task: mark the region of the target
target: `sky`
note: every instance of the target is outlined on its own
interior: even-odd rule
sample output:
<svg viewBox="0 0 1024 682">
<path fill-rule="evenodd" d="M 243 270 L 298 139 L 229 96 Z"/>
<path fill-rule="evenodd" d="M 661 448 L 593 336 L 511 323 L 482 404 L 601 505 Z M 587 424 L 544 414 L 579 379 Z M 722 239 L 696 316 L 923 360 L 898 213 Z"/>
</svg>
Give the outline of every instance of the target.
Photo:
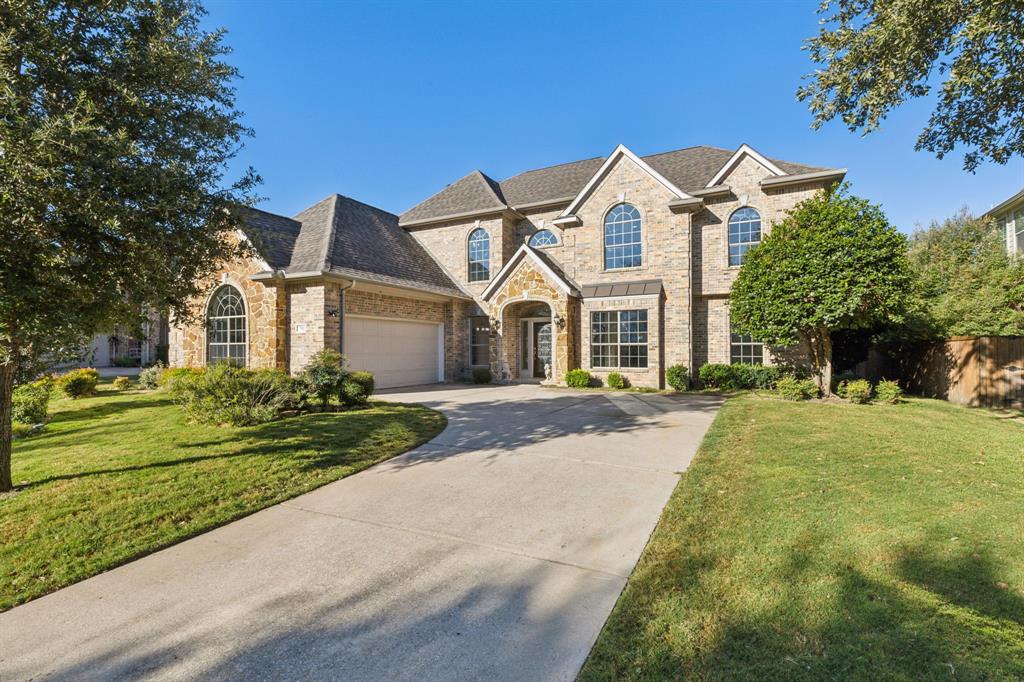
<svg viewBox="0 0 1024 682">
<path fill-rule="evenodd" d="M 834 122 L 814 131 L 808 109 L 794 97 L 803 76 L 815 69 L 802 43 L 818 30 L 817 1 L 713 2 L 330 2 L 207 0 L 206 28 L 226 28 L 230 62 L 240 69 L 236 104 L 255 133 L 231 165 L 235 176 L 251 164 L 263 178 L 260 208 L 289 216 L 336 192 L 399 214 L 476 168 L 498 180 L 526 170 L 609 154 L 620 142 L 641 156 L 699 144 L 734 149 L 744 142 L 770 157 L 818 166 L 847 168 L 852 191 L 882 205 L 893 224 L 906 232 L 951 215 L 964 206 L 979 214 L 1024 188 L 1024 159 L 982 166 L 974 175 L 963 171 L 961 153 L 940 160 L 913 147 L 934 102 L 914 101 L 889 116 L 880 130 L 863 137 Z"/>
</svg>

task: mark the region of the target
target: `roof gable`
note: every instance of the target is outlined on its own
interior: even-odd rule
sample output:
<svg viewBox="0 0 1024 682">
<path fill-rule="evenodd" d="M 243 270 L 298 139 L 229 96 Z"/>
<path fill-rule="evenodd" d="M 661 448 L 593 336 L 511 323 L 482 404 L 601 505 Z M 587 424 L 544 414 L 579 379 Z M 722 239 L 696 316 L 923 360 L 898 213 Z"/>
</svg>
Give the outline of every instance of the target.
<svg viewBox="0 0 1024 682">
<path fill-rule="evenodd" d="M 414 223 L 424 219 L 437 219 L 451 216 L 456 217 L 461 215 L 503 210 L 508 207 L 501 195 L 500 184 L 488 177 L 478 170 L 474 170 L 426 200 L 401 215 L 398 220 L 403 224 Z"/>
<path fill-rule="evenodd" d="M 680 199 L 693 198 L 620 143 L 616 148 L 577 194 L 566 208 L 561 212 L 560 217 L 566 217 L 572 215 L 590 194 L 618 162 L 625 158 L 630 160 L 666 189 Z"/>
<path fill-rule="evenodd" d="M 568 295 L 577 295 L 577 287 L 543 258 L 536 250 L 524 243 L 505 264 L 482 293 L 481 298 L 486 301 L 492 297 L 515 271 L 524 260 L 528 260 L 532 264 L 549 279 L 551 283 Z"/>
<path fill-rule="evenodd" d="M 705 187 L 711 187 L 718 184 L 746 157 L 752 158 L 774 175 L 777 176 L 785 175 L 786 171 L 781 168 L 773 161 L 762 155 L 747 144 L 742 144 L 712 177 L 707 183 Z"/>
</svg>

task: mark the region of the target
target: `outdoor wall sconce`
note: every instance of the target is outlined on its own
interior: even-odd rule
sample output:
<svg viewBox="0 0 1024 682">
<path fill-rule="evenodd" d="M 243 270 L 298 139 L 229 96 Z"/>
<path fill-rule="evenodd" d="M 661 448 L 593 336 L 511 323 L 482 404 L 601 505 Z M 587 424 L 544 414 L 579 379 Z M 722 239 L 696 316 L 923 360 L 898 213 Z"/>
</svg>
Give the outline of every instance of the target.
<svg viewBox="0 0 1024 682">
<path fill-rule="evenodd" d="M 566 324 L 565 320 L 562 316 L 557 313 L 553 313 L 553 321 L 556 326 L 560 329 L 564 329 Z"/>
<path fill-rule="evenodd" d="M 336 309 L 329 309 L 326 311 L 328 316 L 334 318 L 338 317 L 339 311 Z"/>
<path fill-rule="evenodd" d="M 491 329 L 497 332 L 500 328 L 500 322 L 497 318 L 491 317 L 489 321 Z"/>
</svg>

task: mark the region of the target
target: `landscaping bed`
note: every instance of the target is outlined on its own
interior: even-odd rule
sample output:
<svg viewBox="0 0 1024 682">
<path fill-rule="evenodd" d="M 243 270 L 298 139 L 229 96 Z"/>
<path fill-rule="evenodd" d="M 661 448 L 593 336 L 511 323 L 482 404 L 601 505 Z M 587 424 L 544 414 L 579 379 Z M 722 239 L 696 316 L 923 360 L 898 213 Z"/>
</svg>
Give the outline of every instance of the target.
<svg viewBox="0 0 1024 682">
<path fill-rule="evenodd" d="M 835 402 L 789 402 L 746 394 L 727 401 L 666 508 L 650 542 L 581 673 L 581 679 L 1024 679 L 1024 426 L 1005 415 L 918 398 L 898 405 L 857 405 Z"/>
<path fill-rule="evenodd" d="M 347 410 L 303 414 L 249 427 L 212 426 L 187 422 L 183 411 L 173 404 L 167 391 L 116 390 L 106 381 L 94 397 L 50 401 L 52 418 L 42 433 L 15 441 L 13 459 L 14 492 L 0 497 L 0 609 L 6 609 L 348 475 L 413 448 L 439 434 L 447 422 L 439 412 L 420 406 L 377 402 Z"/>
</svg>

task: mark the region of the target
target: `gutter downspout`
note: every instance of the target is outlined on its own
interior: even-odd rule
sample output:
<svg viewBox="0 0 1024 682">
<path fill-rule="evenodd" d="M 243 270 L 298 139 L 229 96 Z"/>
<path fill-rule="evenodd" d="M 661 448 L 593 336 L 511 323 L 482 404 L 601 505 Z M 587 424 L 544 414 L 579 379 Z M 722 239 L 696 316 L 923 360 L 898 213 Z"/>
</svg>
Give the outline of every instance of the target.
<svg viewBox="0 0 1024 682">
<path fill-rule="evenodd" d="M 345 299 L 345 293 L 356 286 L 356 280 L 351 280 L 349 284 L 339 288 L 339 309 L 338 313 L 339 335 L 339 346 L 338 351 L 344 355 L 345 337 L 344 338 Z"/>
</svg>

